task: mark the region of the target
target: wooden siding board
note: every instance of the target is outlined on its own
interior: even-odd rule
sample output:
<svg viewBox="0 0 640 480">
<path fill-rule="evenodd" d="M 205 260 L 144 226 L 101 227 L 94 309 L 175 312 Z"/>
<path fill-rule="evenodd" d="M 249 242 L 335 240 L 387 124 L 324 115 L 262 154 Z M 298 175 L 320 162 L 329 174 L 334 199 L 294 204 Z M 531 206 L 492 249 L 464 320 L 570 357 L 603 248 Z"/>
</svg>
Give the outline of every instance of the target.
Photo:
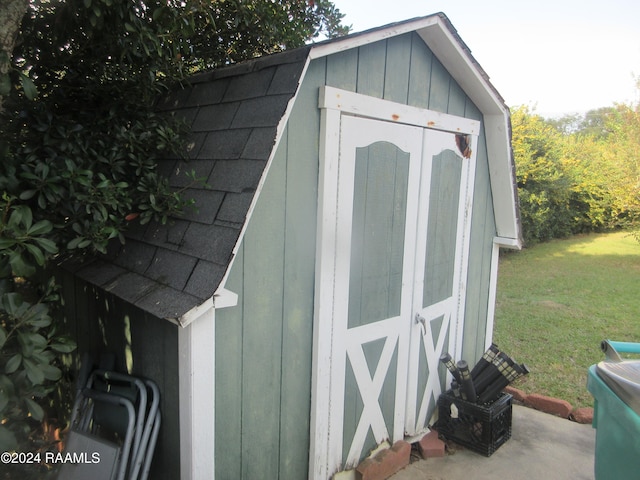
<svg viewBox="0 0 640 480">
<path fill-rule="evenodd" d="M 409 81 L 408 104 L 421 108 L 428 108 L 431 77 L 431 67 L 433 59 L 433 54 L 420 37 L 415 33 L 412 38 L 411 59 L 411 65 Z"/>
<path fill-rule="evenodd" d="M 162 422 L 165 426 L 162 440 L 165 445 L 171 445 L 161 450 L 157 448 L 157 452 L 163 452 L 163 469 L 156 468 L 152 478 L 161 478 L 163 471 L 168 473 L 168 478 L 178 479 L 180 475 L 180 462 L 176 460 L 180 451 L 179 396 L 179 376 L 178 327 L 168 322 L 164 322 L 151 316 L 147 316 L 147 320 L 155 324 L 162 323 L 158 327 L 162 332 L 163 353 L 159 358 L 156 354 L 154 360 L 163 369 L 163 386 L 161 390 L 161 408 Z M 141 342 L 153 345 L 147 338 L 143 338 Z M 168 450 L 171 454 L 165 454 Z M 160 455 L 156 453 L 156 458 Z"/>
<path fill-rule="evenodd" d="M 461 88 L 455 81 L 451 80 L 450 83 L 449 98 L 447 110 L 447 113 L 463 117 L 465 116 L 465 106 L 467 98 L 465 93 Z"/>
<path fill-rule="evenodd" d="M 448 105 L 451 77 L 442 64 L 435 58 L 433 58 L 429 96 L 429 104 L 428 108 L 435 111 L 446 113 L 448 109 Z"/>
<path fill-rule="evenodd" d="M 482 122 L 483 116 L 481 112 L 473 102 L 468 98 L 465 105 L 465 117 L 468 118 L 477 120 Z M 480 140 L 481 138 L 484 142 L 485 136 L 484 130 L 482 130 L 480 136 Z"/>
<path fill-rule="evenodd" d="M 490 184 L 486 143 L 483 128 L 478 143 L 474 198 L 474 206 L 471 229 L 470 249 L 467 293 L 468 297 L 465 310 L 466 319 L 462 350 L 464 358 L 473 364 L 483 354 L 485 343 L 490 281 L 491 258 L 493 246 L 493 239 L 496 233 L 492 204 L 492 197 Z M 469 113 L 473 114 L 472 108 Z"/>
<path fill-rule="evenodd" d="M 312 62 L 302 86 L 258 205 L 232 268 L 226 287 L 239 295 L 239 306 L 216 311 L 217 362 L 216 407 L 216 431 L 220 440 L 216 443 L 216 478 L 268 478 L 258 469 L 273 472 L 274 478 L 293 479 L 306 477 L 308 468 L 313 312 L 313 293 L 315 276 L 315 221 L 317 201 L 318 150 L 319 138 L 318 89 L 326 80 L 326 58 Z M 245 337 L 257 322 L 277 328 L 279 341 L 270 335 L 269 346 L 260 341 L 262 333 L 249 340 Z M 252 291 L 281 298 L 282 306 L 257 312 Z M 253 458 L 256 449 L 268 450 L 263 455 L 272 457 L 277 465 Z M 266 362 L 256 359 L 252 348 L 271 358 Z M 258 378 L 270 385 L 248 387 Z M 263 431 L 262 419 L 270 422 L 268 431 Z M 259 256 L 270 258 L 270 262 L 255 261 Z M 264 403 L 262 387 L 271 401 Z M 281 403 L 275 408 L 276 396 Z M 280 215 L 275 223 L 272 215 Z M 249 394 L 256 398 L 247 402 Z"/>
<path fill-rule="evenodd" d="M 391 38 L 387 40 L 384 98 L 391 101 L 406 104 L 408 96 L 409 85 L 411 49 L 412 38 L 410 34 L 400 36 Z"/>
<path fill-rule="evenodd" d="M 379 42 L 359 47 L 358 63 L 357 86 L 357 92 L 366 95 L 382 98 L 384 91 L 385 78 L 384 74 L 386 67 L 386 46 L 385 42 Z"/>
<path fill-rule="evenodd" d="M 243 278 L 244 272 L 244 249 L 242 245 L 237 252 L 233 267 L 226 284 L 226 288 L 238 295 L 238 305 L 234 307 L 216 310 L 216 342 L 215 351 L 216 355 L 215 418 L 216 439 L 215 448 L 215 461 L 216 479 L 242 479 L 242 418 L 243 350 L 243 341 L 242 337 L 244 306 Z"/>
<path fill-rule="evenodd" d="M 330 56 L 326 59 L 327 66 L 326 75 L 326 84 L 334 87 L 356 92 L 358 73 L 357 75 L 358 61 L 358 49 L 353 49 Z"/>
<path fill-rule="evenodd" d="M 244 240 L 245 250 L 245 264 L 243 346 L 242 447 L 243 465 L 242 478 L 279 478 L 279 439 L 281 405 L 280 390 L 281 378 L 283 295 L 283 270 L 285 215 L 284 193 L 286 189 L 285 160 L 280 149 L 270 169 L 268 177 Z"/>
<path fill-rule="evenodd" d="M 282 148 L 286 148 L 287 158 L 286 169 L 286 220 L 284 259 L 284 318 L 282 360 L 281 415 L 280 446 L 280 480 L 306 478 L 308 471 L 312 363 L 315 268 L 315 233 L 316 225 L 320 118 L 318 112 L 318 90 L 321 82 L 316 81 L 305 82 L 301 88 L 289 121 Z M 318 78 L 316 65 L 309 68 L 313 80 Z"/>
</svg>

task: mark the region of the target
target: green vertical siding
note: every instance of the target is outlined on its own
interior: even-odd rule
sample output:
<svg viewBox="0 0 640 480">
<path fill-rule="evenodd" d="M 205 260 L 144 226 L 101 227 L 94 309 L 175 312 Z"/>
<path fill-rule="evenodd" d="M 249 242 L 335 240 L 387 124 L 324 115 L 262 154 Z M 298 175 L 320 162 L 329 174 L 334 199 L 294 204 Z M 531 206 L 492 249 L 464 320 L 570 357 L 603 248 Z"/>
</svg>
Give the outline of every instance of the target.
<svg viewBox="0 0 640 480">
<path fill-rule="evenodd" d="M 286 206 L 284 201 L 286 189 L 286 151 L 280 148 L 270 170 L 268 178 L 269 188 L 264 189 L 254 213 L 253 220 L 244 239 L 244 259 L 243 306 L 245 313 L 242 332 L 243 339 L 242 426 L 242 436 L 243 478 L 279 478 L 279 438 L 281 407 L 282 338 L 284 323 L 283 313 L 285 216 Z M 256 448 L 256 439 L 271 439 L 270 444 Z"/>
<path fill-rule="evenodd" d="M 365 95 L 382 98 L 385 86 L 385 78 L 378 73 L 385 71 L 386 65 L 386 52 L 380 48 L 379 44 L 369 44 L 359 49 L 358 60 L 357 91 Z"/>
<path fill-rule="evenodd" d="M 384 98 L 398 103 L 406 103 L 408 94 L 409 82 L 412 37 L 408 35 L 401 36 L 392 38 L 387 41 L 385 78 Z"/>
<path fill-rule="evenodd" d="M 489 286 L 493 241 L 496 234 L 495 219 L 493 209 L 493 202 L 490 184 L 486 139 L 483 128 L 479 139 L 475 177 L 474 204 L 471 231 L 468 278 L 462 353 L 464 359 L 473 365 L 481 357 L 484 350 L 489 302 Z M 473 119 L 479 113 L 473 111 L 475 106 L 468 107 L 469 115 Z"/>
<path fill-rule="evenodd" d="M 428 108 L 429 104 L 429 94 L 431 87 L 431 65 L 434 60 L 434 56 L 430 49 L 420 39 L 417 35 L 412 36 L 411 65 L 409 80 L 408 104 L 414 106 L 421 108 Z"/>
<path fill-rule="evenodd" d="M 255 210 L 230 275 L 227 288 L 239 294 L 239 306 L 216 311 L 216 479 L 243 479 L 266 478 L 295 479 L 306 478 L 308 467 L 313 318 L 313 296 L 315 269 L 315 243 L 320 117 L 316 115 L 318 100 L 318 88 L 325 83 L 326 65 L 323 60 L 308 67 L 311 80 L 303 84 Z"/>
<path fill-rule="evenodd" d="M 216 310 L 215 331 L 216 344 L 215 349 L 216 378 L 215 393 L 215 457 L 216 479 L 242 479 L 242 405 L 241 401 L 243 394 L 243 325 L 244 303 L 243 281 L 244 271 L 244 247 L 237 253 L 233 269 L 225 287 L 239 294 L 237 307 Z"/>
<path fill-rule="evenodd" d="M 479 112 L 415 33 L 398 37 L 315 60 L 310 64 L 286 128 L 226 286 L 239 295 L 239 305 L 216 311 L 216 478 L 220 480 L 264 478 L 295 479 L 306 478 L 308 466 L 311 386 L 314 278 L 320 119 L 318 88 L 327 85 L 411 105 L 473 118 L 479 118 Z M 491 209 L 486 150 L 483 155 L 479 148 L 469 275 L 464 352 L 474 352 L 484 342 L 489 281 L 487 250 L 495 233 Z M 354 390 L 354 409 L 363 408 Z"/>
</svg>

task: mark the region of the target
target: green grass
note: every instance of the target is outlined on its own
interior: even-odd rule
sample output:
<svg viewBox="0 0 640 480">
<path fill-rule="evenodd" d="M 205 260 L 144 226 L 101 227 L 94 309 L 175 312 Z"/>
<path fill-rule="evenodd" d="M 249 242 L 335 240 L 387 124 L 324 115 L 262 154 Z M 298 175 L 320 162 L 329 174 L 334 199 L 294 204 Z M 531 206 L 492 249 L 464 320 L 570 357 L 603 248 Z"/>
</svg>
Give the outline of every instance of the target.
<svg viewBox="0 0 640 480">
<path fill-rule="evenodd" d="M 599 347 L 601 339 L 640 342 L 640 244 L 624 232 L 608 234 L 577 236 L 564 240 L 556 240 L 514 253 L 505 254 L 500 258 L 494 340 L 502 350 L 530 368 L 531 373 L 515 382 L 514 386 L 528 393 L 537 393 L 567 400 L 575 407 L 593 406 L 593 398 L 586 389 L 587 368 L 605 358 Z"/>
</svg>

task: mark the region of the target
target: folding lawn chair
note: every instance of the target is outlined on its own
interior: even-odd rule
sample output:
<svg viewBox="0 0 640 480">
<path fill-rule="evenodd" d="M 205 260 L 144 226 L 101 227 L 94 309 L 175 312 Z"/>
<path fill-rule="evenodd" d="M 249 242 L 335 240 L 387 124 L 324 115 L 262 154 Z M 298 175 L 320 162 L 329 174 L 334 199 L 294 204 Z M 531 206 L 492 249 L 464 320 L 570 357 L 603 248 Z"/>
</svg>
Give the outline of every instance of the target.
<svg viewBox="0 0 640 480">
<path fill-rule="evenodd" d="M 58 480 L 84 480 L 88 478 L 95 480 L 126 480 L 126 470 L 135 428 L 135 411 L 132 403 L 125 398 L 85 388 L 79 393 L 80 399 L 80 408 L 76 410 L 77 416 L 68 435 L 65 452 L 74 454 L 80 461 L 76 463 L 64 463 L 58 474 Z M 93 413 L 102 411 L 106 407 L 112 409 L 120 419 L 125 418 L 126 424 L 123 429 L 121 420 L 116 427 L 103 420 L 94 419 Z M 99 454 L 99 461 L 94 463 L 93 454 Z"/>
<path fill-rule="evenodd" d="M 58 476 L 59 479 L 72 480 L 89 477 L 93 480 L 145 480 L 148 475 L 159 432 L 161 417 L 159 408 L 160 396 L 159 389 L 155 383 L 125 374 L 104 370 L 96 370 L 87 375 L 83 361 L 76 400 L 72 412 L 71 429 L 67 442 L 66 451 L 79 453 L 96 452 L 100 454 L 100 469 L 94 464 L 73 464 L 65 465 Z M 80 388 L 82 381 L 88 377 L 85 388 Z"/>
</svg>

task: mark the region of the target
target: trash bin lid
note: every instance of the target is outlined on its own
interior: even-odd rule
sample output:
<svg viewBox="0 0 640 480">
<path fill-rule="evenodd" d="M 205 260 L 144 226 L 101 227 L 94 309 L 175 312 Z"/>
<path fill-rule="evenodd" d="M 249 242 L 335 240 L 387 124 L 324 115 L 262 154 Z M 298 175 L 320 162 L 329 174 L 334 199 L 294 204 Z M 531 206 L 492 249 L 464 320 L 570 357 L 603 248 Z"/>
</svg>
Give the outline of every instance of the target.
<svg viewBox="0 0 640 480">
<path fill-rule="evenodd" d="M 640 361 L 636 360 L 629 360 L 620 362 L 603 361 L 597 364 L 596 370 L 599 376 L 619 398 L 629 406 L 636 414 L 640 415 Z"/>
</svg>

